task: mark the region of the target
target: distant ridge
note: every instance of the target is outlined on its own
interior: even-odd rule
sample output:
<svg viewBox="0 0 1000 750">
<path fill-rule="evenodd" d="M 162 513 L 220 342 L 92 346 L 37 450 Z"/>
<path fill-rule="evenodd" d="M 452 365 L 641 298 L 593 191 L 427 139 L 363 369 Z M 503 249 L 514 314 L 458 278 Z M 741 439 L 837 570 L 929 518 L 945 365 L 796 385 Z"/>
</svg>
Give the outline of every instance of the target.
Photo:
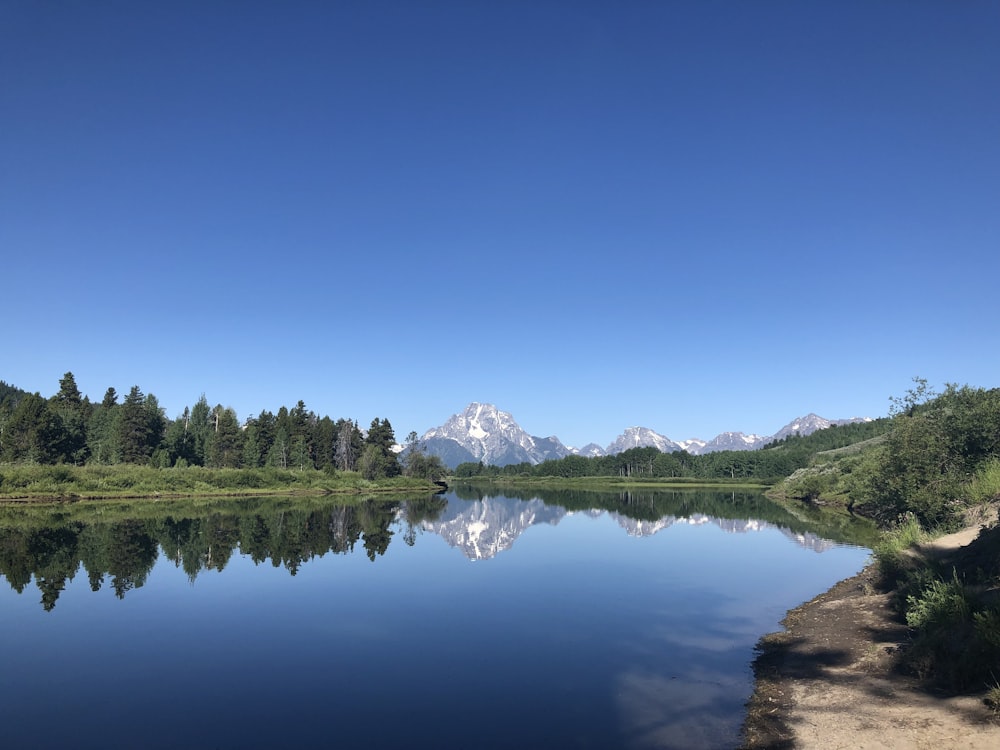
<svg viewBox="0 0 1000 750">
<path fill-rule="evenodd" d="M 755 450 L 769 443 L 796 434 L 804 436 L 835 425 L 872 421 L 868 417 L 830 420 L 812 413 L 792 420 L 773 435 L 763 436 L 738 432 L 724 432 L 707 441 L 696 438 L 680 441 L 675 441 L 646 427 L 629 427 L 604 449 L 593 442 L 579 449 L 567 447 L 555 436 L 543 437 L 531 436 L 519 426 L 511 414 L 500 410 L 492 404 L 472 402 L 462 411 L 451 416 L 443 425 L 427 430 L 419 441 L 420 448 L 431 454 L 439 456 L 448 467 L 454 469 L 459 463 L 472 462 L 501 466 L 522 463 L 535 464 L 572 455 L 591 457 L 617 454 L 635 447 L 654 447 L 665 453 L 683 450 L 695 455 L 727 450 Z"/>
</svg>

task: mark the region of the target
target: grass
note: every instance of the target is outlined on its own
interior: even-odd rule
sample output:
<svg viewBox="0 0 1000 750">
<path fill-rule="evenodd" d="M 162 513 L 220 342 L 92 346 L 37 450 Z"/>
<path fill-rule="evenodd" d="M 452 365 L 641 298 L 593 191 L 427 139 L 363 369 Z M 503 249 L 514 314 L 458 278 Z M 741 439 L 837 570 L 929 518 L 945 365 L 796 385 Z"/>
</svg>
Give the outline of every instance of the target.
<svg viewBox="0 0 1000 750">
<path fill-rule="evenodd" d="M 323 508 L 359 505 L 371 500 L 413 500 L 413 493 L 394 495 L 380 493 L 376 495 L 353 494 L 349 495 L 285 494 L 245 496 L 190 496 L 167 498 L 133 498 L 87 499 L 72 503 L 56 502 L 36 502 L 25 504 L 0 503 L 0 529 L 37 529 L 72 523 L 113 523 L 135 520 L 161 520 L 168 517 L 181 518 L 205 518 L 220 514 L 248 512 L 310 511 Z"/>
<path fill-rule="evenodd" d="M 0 465 L 0 499 L 136 498 L 166 496 L 237 496 L 291 493 L 344 494 L 419 491 L 433 491 L 436 487 L 428 481 L 401 477 L 373 481 L 365 480 L 356 472 L 329 472 L 310 469 L 302 470 L 268 468 L 258 469 L 216 469 L 194 466 L 163 469 L 136 465 L 94 466 L 78 466 Z"/>
<path fill-rule="evenodd" d="M 905 621 L 914 631 L 913 642 L 906 656 L 907 663 L 921 678 L 929 678 L 953 691 L 965 691 L 986 685 L 1000 661 L 1000 611 L 988 605 L 953 571 L 951 580 L 931 577 L 919 592 L 906 597 Z"/>
<path fill-rule="evenodd" d="M 993 711 L 994 717 L 1000 717 L 1000 682 L 995 681 L 988 689 L 984 698 L 985 704 Z"/>
<path fill-rule="evenodd" d="M 893 528 L 883 533 L 879 541 L 872 550 L 881 577 L 887 581 L 897 582 L 907 577 L 913 566 L 913 558 L 907 552 L 915 546 L 928 541 L 931 537 L 922 527 L 914 514 L 907 514 L 899 519 Z"/>
<path fill-rule="evenodd" d="M 1000 497 L 1000 458 L 993 458 L 980 466 L 968 488 L 970 498 L 974 503 L 983 504 Z"/>
<path fill-rule="evenodd" d="M 956 626 L 971 620 L 971 603 L 965 587 L 958 577 L 957 571 L 953 570 L 952 579 L 948 581 L 937 579 L 930 579 L 918 595 L 908 595 L 905 617 L 907 624 L 912 628 L 925 631 Z"/>
</svg>

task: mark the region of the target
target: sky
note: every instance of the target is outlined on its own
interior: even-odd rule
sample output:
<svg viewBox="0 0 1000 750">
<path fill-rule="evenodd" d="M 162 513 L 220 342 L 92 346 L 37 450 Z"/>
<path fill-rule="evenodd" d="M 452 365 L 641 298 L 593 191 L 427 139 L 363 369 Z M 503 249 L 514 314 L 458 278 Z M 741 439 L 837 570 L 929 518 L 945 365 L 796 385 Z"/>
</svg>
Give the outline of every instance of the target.
<svg viewBox="0 0 1000 750">
<path fill-rule="evenodd" d="M 881 417 L 917 376 L 933 385 L 1000 386 L 1000 2 L 740 2 L 400 0 L 396 2 L 0 2 L 0 273 L 4 317 L 0 380 L 49 397 L 67 370 L 92 400 L 139 385 L 174 418 L 203 395 L 245 418 L 300 401 L 319 415 L 391 422 L 398 439 L 442 424 L 472 401 L 494 403 L 534 436 L 557 435 L 566 445 L 608 444 L 628 426 L 646 426 L 677 441 L 732 430 L 770 435 L 798 415 Z"/>
</svg>

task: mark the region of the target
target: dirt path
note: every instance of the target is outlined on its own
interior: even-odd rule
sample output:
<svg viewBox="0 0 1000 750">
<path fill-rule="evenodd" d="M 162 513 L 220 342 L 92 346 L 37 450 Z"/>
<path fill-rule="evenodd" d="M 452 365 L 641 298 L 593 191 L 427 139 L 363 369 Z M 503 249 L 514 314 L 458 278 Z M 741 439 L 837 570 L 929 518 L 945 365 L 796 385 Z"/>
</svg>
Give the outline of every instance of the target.
<svg viewBox="0 0 1000 750">
<path fill-rule="evenodd" d="M 873 570 L 869 568 L 789 613 L 783 623 L 787 630 L 764 637 L 754 666 L 757 680 L 756 691 L 750 702 L 745 727 L 745 747 L 754 750 L 764 748 L 881 749 L 886 748 L 1000 750 L 1000 725 L 981 699 L 969 697 L 946 697 L 930 692 L 915 680 L 893 669 L 893 653 L 907 642 L 908 632 L 890 605 L 889 595 L 875 591 Z M 977 528 L 939 539 L 927 546 L 940 553 L 966 545 L 976 537 Z"/>
</svg>

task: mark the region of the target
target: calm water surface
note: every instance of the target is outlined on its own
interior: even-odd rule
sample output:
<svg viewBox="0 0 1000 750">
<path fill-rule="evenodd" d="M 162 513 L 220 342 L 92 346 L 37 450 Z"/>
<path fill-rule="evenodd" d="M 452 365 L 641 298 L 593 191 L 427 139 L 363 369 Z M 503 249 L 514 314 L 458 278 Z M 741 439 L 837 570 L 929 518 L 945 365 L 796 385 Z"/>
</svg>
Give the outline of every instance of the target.
<svg viewBox="0 0 1000 750">
<path fill-rule="evenodd" d="M 492 748 L 720 748 L 737 746 L 745 701 L 751 692 L 753 647 L 762 634 L 776 629 L 786 610 L 860 570 L 869 555 L 853 529 L 809 526 L 756 495 L 707 493 L 602 494 L 559 493 L 551 497 L 456 496 L 344 506 L 325 500 L 264 500 L 144 505 L 131 514 L 121 505 L 70 506 L 52 514 L 16 508 L 0 510 L 0 573 L 8 583 L 0 593 L 0 723 L 4 746 L 14 748 L 265 748 L 290 746 Z"/>
</svg>

